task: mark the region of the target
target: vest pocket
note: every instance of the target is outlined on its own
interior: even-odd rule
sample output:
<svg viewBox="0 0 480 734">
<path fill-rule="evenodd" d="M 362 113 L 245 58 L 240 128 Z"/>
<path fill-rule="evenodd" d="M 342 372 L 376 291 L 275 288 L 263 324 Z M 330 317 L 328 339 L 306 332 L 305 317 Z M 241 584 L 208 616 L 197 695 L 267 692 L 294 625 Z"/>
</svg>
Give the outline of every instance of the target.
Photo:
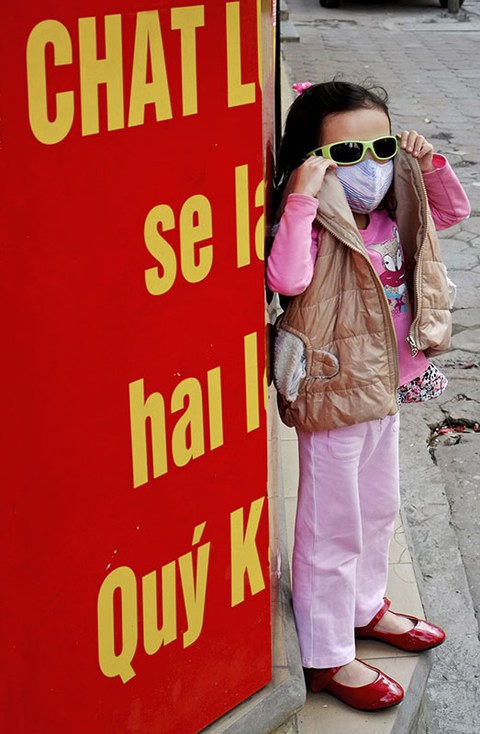
<svg viewBox="0 0 480 734">
<path fill-rule="evenodd" d="M 338 357 L 334 354 L 325 350 L 308 348 L 300 337 L 282 328 L 277 324 L 274 344 L 273 373 L 275 387 L 281 396 L 289 403 L 294 403 L 301 392 L 319 392 L 323 390 L 324 380 L 328 380 L 339 374 L 340 368 Z"/>
<path fill-rule="evenodd" d="M 311 354 L 311 364 L 309 373 L 309 377 L 320 379 L 330 379 L 338 374 L 340 370 L 340 367 L 338 357 L 332 353 L 322 350 L 312 349 Z"/>
<path fill-rule="evenodd" d="M 297 336 L 278 327 L 274 345 L 274 353 L 273 368 L 274 382 L 277 390 L 283 398 L 289 402 L 294 402 L 298 396 L 301 384 L 306 375 L 306 350 L 305 345 L 301 339 Z"/>
</svg>

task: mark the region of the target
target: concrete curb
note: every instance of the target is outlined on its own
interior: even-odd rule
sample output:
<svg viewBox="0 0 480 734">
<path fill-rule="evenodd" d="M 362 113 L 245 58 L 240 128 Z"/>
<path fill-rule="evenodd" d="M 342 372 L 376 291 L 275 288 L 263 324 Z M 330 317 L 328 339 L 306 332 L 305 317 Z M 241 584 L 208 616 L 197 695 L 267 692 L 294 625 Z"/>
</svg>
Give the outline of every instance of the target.
<svg viewBox="0 0 480 734">
<path fill-rule="evenodd" d="M 425 734 L 427 730 L 425 720 L 425 701 L 424 696 L 433 661 L 433 656 L 429 651 L 419 657 L 404 700 L 401 705 L 397 710 L 394 723 L 392 728 L 390 734 Z"/>
<path fill-rule="evenodd" d="M 475 612 L 456 534 L 453 526 L 447 486 L 441 469 L 432 462 L 426 443 L 429 432 L 428 425 L 444 418 L 440 406 L 444 401 L 440 398 L 435 405 L 427 403 L 408 407 L 402 417 L 401 447 L 402 461 L 406 478 L 404 482 L 404 527 L 410 545 L 421 596 L 427 615 L 446 630 L 448 640 L 432 656 L 432 669 L 423 704 L 422 716 L 428 729 L 419 730 L 445 734 L 480 731 L 480 682 L 478 675 L 480 660 L 480 646 Z M 440 365 L 449 378 L 451 394 L 459 393 L 480 394 L 478 383 L 468 374 L 460 378 Z"/>
</svg>

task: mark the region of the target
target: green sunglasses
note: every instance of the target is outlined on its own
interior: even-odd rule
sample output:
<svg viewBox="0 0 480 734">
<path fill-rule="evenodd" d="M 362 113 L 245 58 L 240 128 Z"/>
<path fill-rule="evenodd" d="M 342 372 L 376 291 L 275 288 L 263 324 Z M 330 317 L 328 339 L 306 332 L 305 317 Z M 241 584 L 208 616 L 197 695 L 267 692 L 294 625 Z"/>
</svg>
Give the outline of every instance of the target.
<svg viewBox="0 0 480 734">
<path fill-rule="evenodd" d="M 394 136 L 387 136 L 368 141 L 341 141 L 320 147 L 308 153 L 306 157 L 315 156 L 321 156 L 330 159 L 339 165 L 346 166 L 353 165 L 362 161 L 369 150 L 372 152 L 376 159 L 383 161 L 391 160 L 398 151 L 398 139 Z"/>
</svg>

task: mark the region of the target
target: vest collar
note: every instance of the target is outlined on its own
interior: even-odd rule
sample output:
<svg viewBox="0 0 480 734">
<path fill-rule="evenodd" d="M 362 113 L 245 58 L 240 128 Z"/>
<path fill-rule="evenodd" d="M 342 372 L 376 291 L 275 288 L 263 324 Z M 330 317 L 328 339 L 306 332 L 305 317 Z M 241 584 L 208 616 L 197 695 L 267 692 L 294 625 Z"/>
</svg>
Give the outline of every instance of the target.
<svg viewBox="0 0 480 734">
<path fill-rule="evenodd" d="M 333 170 L 327 170 L 321 189 L 317 196 L 318 204 L 316 219 L 320 225 L 332 233 L 335 237 L 354 249 L 365 254 L 365 247 L 351 210 L 349 206 L 341 183 Z"/>
</svg>

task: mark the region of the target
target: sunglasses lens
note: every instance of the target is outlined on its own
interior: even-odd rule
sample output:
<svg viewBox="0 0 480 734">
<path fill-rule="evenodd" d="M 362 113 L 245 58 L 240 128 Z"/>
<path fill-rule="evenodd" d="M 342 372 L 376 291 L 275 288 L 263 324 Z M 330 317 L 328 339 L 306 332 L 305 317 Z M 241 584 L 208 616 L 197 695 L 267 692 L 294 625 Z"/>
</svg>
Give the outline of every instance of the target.
<svg viewBox="0 0 480 734">
<path fill-rule="evenodd" d="M 353 163 L 361 159 L 363 151 L 363 144 L 356 142 L 344 142 L 333 145 L 330 149 L 330 155 L 333 161 L 339 164 Z"/>
<path fill-rule="evenodd" d="M 397 149 L 397 142 L 396 138 L 392 137 L 386 137 L 374 141 L 373 146 L 376 157 L 380 159 L 389 159 L 395 156 Z"/>
</svg>

